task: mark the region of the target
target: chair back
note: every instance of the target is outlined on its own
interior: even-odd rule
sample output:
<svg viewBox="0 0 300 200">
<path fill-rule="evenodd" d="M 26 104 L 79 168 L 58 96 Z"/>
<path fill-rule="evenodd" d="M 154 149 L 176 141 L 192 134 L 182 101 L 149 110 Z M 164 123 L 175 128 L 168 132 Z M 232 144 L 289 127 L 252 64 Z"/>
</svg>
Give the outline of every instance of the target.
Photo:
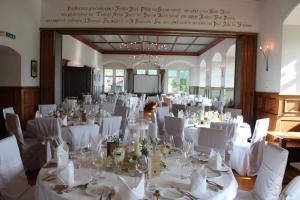
<svg viewBox="0 0 300 200">
<path fill-rule="evenodd" d="M 212 128 L 198 128 L 198 146 L 195 147 L 196 151 L 207 153 L 209 154 L 212 148 L 213 149 L 220 153 L 223 158 L 225 157 L 226 142 L 227 136 L 226 131 Z"/>
<path fill-rule="evenodd" d="M 117 102 L 102 102 L 101 105 L 101 109 L 105 110 L 107 112 L 112 114 L 112 112 L 113 114 L 115 109 L 116 103 Z"/>
<path fill-rule="evenodd" d="M 30 186 L 28 185 L 26 176 L 24 170 L 23 164 L 20 155 L 17 143 L 15 136 L 11 136 L 4 139 L 0 140 L 0 195 L 5 199 L 14 200 L 19 198 Z"/>
<path fill-rule="evenodd" d="M 186 111 L 186 106 L 182 104 L 172 104 L 172 111 L 175 117 L 178 117 L 178 111 L 181 110 L 185 113 Z"/>
<path fill-rule="evenodd" d="M 6 107 L 8 108 L 4 108 L 3 111 L 3 118 L 6 119 L 6 115 L 7 113 L 14 114 L 15 114 L 14 108 L 12 107 Z"/>
<path fill-rule="evenodd" d="M 16 114 L 7 113 L 6 115 L 6 119 L 7 131 L 11 134 L 15 135 L 16 138 L 19 145 L 20 146 L 24 145 L 24 139 L 22 130 L 19 118 L 20 117 Z"/>
<path fill-rule="evenodd" d="M 296 200 L 300 199 L 300 176 L 297 176 L 287 185 L 281 193 L 279 199 L 282 200 Z"/>
<path fill-rule="evenodd" d="M 274 200 L 278 200 L 279 196 L 281 190 L 282 182 L 287 162 L 288 155 L 288 151 L 280 147 L 270 143 L 264 145 L 263 157 L 260 169 L 259 169 L 255 184 L 253 191 L 254 195 L 259 199 Z"/>
<path fill-rule="evenodd" d="M 56 112 L 57 108 L 57 105 L 55 104 L 40 104 L 39 106 L 38 104 L 38 108 L 41 115 L 42 113 L 42 116 L 48 116 L 50 112 L 51 113 Z"/>
<path fill-rule="evenodd" d="M 256 175 L 260 167 L 262 160 L 263 151 L 265 140 L 267 134 L 269 123 L 269 118 L 264 118 L 266 119 L 262 119 L 256 120 L 256 123 L 254 131 L 252 136 L 250 150 L 250 165 L 249 172 L 248 172 L 250 176 L 252 176 Z"/>
<path fill-rule="evenodd" d="M 182 139 L 184 138 L 184 134 L 185 120 L 184 118 L 179 118 L 175 117 L 165 116 L 165 130 L 167 135 L 169 136 L 173 136 L 175 145 L 177 147 L 181 147 L 182 143 Z"/>
<path fill-rule="evenodd" d="M 211 122 L 210 127 L 215 129 L 224 130 L 225 130 L 227 136 L 226 139 L 226 153 L 230 154 L 233 148 L 233 146 L 235 139 L 238 126 L 238 124 L 234 122 Z"/>
<path fill-rule="evenodd" d="M 100 106 L 97 104 L 85 104 L 84 107 L 84 109 L 86 112 L 87 113 L 95 114 L 99 112 L 99 110 Z"/>
<path fill-rule="evenodd" d="M 61 134 L 61 123 L 59 119 L 50 117 L 48 118 L 36 118 L 35 120 L 35 124 L 38 132 L 37 133 L 37 137 L 41 142 L 42 144 L 46 144 L 46 159 L 44 160 L 48 161 L 52 159 L 52 153 L 57 146 L 63 143 L 63 140 Z"/>
<path fill-rule="evenodd" d="M 122 117 L 121 126 L 122 133 L 124 136 L 125 132 L 126 124 L 129 112 L 129 111 L 128 107 L 124 106 L 116 106 L 114 114 L 114 116 L 120 116 Z"/>
<path fill-rule="evenodd" d="M 238 117 L 237 116 L 242 114 L 242 110 L 241 109 L 231 108 L 225 108 L 224 110 L 225 114 L 227 112 L 231 113 L 231 117 L 234 118 Z"/>
<path fill-rule="evenodd" d="M 120 116 L 111 116 L 113 117 L 109 117 L 103 118 L 101 129 L 100 133 L 101 133 L 103 137 L 107 138 L 108 137 L 119 136 L 119 133 L 121 125 L 122 117 Z"/>
<path fill-rule="evenodd" d="M 72 141 L 71 148 L 73 150 L 78 150 L 82 148 L 87 147 L 93 140 L 93 138 L 96 138 L 99 134 L 99 126 L 94 124 L 89 124 L 91 125 L 86 125 L 72 126 L 68 127 L 68 128 L 70 132 Z"/>
</svg>

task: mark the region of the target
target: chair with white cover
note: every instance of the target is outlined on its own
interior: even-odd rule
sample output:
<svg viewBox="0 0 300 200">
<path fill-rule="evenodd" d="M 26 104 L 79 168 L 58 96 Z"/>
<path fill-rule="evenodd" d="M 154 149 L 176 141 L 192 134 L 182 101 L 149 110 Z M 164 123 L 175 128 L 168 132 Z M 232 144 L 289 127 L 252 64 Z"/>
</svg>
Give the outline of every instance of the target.
<svg viewBox="0 0 300 200">
<path fill-rule="evenodd" d="M 38 169 L 42 167 L 41 160 L 42 156 L 40 153 L 42 149 L 42 147 L 38 141 L 37 138 L 28 138 L 24 137 L 19 118 L 17 114 L 15 114 L 7 113 L 6 115 L 7 129 L 10 134 L 15 136 L 17 140 L 20 151 L 21 157 L 23 161 L 24 166 L 26 170 L 34 170 Z"/>
<path fill-rule="evenodd" d="M 3 118 L 6 119 L 6 115 L 7 113 L 14 114 L 15 114 L 14 108 L 12 107 L 9 107 L 5 108 L 1 111 L 3 111 Z"/>
<path fill-rule="evenodd" d="M 84 109 L 86 112 L 87 113 L 95 114 L 99 112 L 99 110 L 100 106 L 97 104 L 85 104 L 84 107 Z"/>
<path fill-rule="evenodd" d="M 186 106 L 182 104 L 172 104 L 172 112 L 176 118 L 177 116 L 178 118 L 178 111 L 182 110 L 185 114 L 186 110 Z"/>
<path fill-rule="evenodd" d="M 224 111 L 226 114 L 227 112 L 231 113 L 231 117 L 234 118 L 238 117 L 237 116 L 242 114 L 242 110 L 241 109 L 231 108 L 225 108 Z"/>
<path fill-rule="evenodd" d="M 234 143 L 236 135 L 235 137 L 235 135 L 237 131 L 238 125 L 238 123 L 232 122 L 211 122 L 210 127 L 213 128 L 223 130 L 225 130 L 227 136 L 226 139 L 226 149 L 225 156 L 226 160 L 230 163 L 230 156 L 231 156 Z"/>
<path fill-rule="evenodd" d="M 100 132 L 101 134 L 104 138 L 116 136 L 119 136 L 120 129 L 121 125 L 122 117 L 120 116 L 110 116 L 112 117 L 107 117 L 103 118 L 102 125 L 101 123 L 101 128 Z"/>
<path fill-rule="evenodd" d="M 47 116 L 51 113 L 56 112 L 57 108 L 57 105 L 55 104 L 40 104 L 39 106 L 38 104 L 38 109 L 40 114 L 43 116 Z"/>
<path fill-rule="evenodd" d="M 92 139 L 97 137 L 99 134 L 99 126 L 95 124 L 90 124 L 88 125 L 70 126 L 68 128 L 71 135 L 71 149 L 74 150 L 78 150 L 82 148 L 86 147 L 91 143 Z"/>
<path fill-rule="evenodd" d="M 281 193 L 279 199 L 280 200 L 299 200 L 300 198 L 300 176 L 298 176 L 294 178 L 293 179 L 284 189 Z"/>
<path fill-rule="evenodd" d="M 227 135 L 225 131 L 226 130 L 222 130 L 211 128 L 198 128 L 198 144 L 199 145 L 195 146 L 195 150 L 199 152 L 207 153 L 209 154 L 213 148 L 216 152 L 219 152 L 222 157 L 225 158 L 226 141 Z"/>
<path fill-rule="evenodd" d="M 35 187 L 32 187 L 28 184 L 24 169 L 20 155 L 17 143 L 15 136 L 11 136 L 4 139 L 0 140 L 0 193 L 0 199 L 7 200 L 34 200 Z"/>
<path fill-rule="evenodd" d="M 164 120 L 165 116 L 170 116 L 170 112 L 169 107 L 168 107 L 162 106 L 164 107 L 157 107 L 157 123 L 159 134 L 162 135 L 164 134 Z"/>
<path fill-rule="evenodd" d="M 101 109 L 106 111 L 107 112 L 112 114 L 113 113 L 114 113 L 115 108 L 116 104 L 115 100 L 114 102 L 102 102 L 101 105 Z"/>
<path fill-rule="evenodd" d="M 126 127 L 126 124 L 129 112 L 129 108 L 125 106 L 116 106 L 114 113 L 114 116 L 120 116 L 122 117 L 121 126 L 121 130 L 122 136 L 124 136 Z"/>
<path fill-rule="evenodd" d="M 234 142 L 233 149 L 231 156 L 231 167 L 239 174 L 243 176 L 247 175 L 250 176 L 255 176 L 257 173 L 260 167 L 262 159 L 262 155 L 263 147 L 265 142 L 265 138 L 267 134 L 269 123 L 269 118 L 266 118 L 257 120 L 256 119 L 256 123 L 254 131 L 251 139 L 251 143 L 247 142 L 241 142 L 235 143 Z"/>
<path fill-rule="evenodd" d="M 64 142 L 61 135 L 61 123 L 59 119 L 55 118 L 49 118 L 51 117 L 47 118 L 36 118 L 35 121 L 36 127 L 38 132 L 37 135 L 38 138 L 44 146 L 45 152 L 45 162 L 51 161 L 52 157 L 52 153 L 56 147 Z"/>
<path fill-rule="evenodd" d="M 288 155 L 288 151 L 280 147 L 270 143 L 264 145 L 263 152 L 263 157 L 260 169 L 259 169 L 254 187 L 254 189 L 250 192 L 243 191 L 239 191 L 237 195 L 236 200 L 278 200 L 282 186 L 282 182 L 284 175 L 287 162 Z"/>
<path fill-rule="evenodd" d="M 165 127 L 166 135 L 169 136 L 173 136 L 174 142 L 176 147 L 181 147 L 182 145 L 182 141 L 184 137 L 184 136 L 185 118 L 179 118 L 175 117 L 165 116 Z"/>
</svg>

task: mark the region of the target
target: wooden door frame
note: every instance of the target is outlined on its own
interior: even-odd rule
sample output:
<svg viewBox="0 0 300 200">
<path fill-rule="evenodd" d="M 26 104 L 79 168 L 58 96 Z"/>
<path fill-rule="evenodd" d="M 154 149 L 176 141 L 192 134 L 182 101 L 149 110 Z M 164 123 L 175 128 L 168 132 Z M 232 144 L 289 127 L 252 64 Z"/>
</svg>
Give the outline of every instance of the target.
<svg viewBox="0 0 300 200">
<path fill-rule="evenodd" d="M 150 29 L 116 28 L 40 28 L 41 37 L 40 60 L 41 66 L 40 73 L 41 103 L 54 103 L 54 85 L 55 75 L 54 71 L 55 67 L 54 65 L 55 55 L 55 39 L 54 34 L 56 33 L 72 35 L 89 34 L 127 34 L 144 35 L 148 34 L 155 35 L 172 35 L 176 36 L 180 35 L 197 36 L 206 36 L 224 38 L 243 38 L 246 43 L 242 49 L 241 68 L 240 77 L 241 75 L 240 90 L 240 97 L 241 101 L 240 106 L 243 110 L 245 116 L 246 115 L 245 121 L 252 124 L 253 120 L 254 103 L 256 71 L 257 38 L 258 34 L 253 32 L 243 32 L 221 31 L 196 30 L 174 29 Z M 252 79 L 254 76 L 254 80 L 249 80 L 248 77 L 250 72 Z M 249 45 L 249 38 L 252 43 L 252 45 Z"/>
</svg>

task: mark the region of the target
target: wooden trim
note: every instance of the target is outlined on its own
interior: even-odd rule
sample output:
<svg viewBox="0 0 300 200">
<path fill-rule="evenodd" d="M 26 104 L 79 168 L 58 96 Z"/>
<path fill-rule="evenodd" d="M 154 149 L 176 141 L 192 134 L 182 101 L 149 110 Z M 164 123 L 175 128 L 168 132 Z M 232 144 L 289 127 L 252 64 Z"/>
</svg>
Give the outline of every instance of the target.
<svg viewBox="0 0 300 200">
<path fill-rule="evenodd" d="M 226 38 L 218 38 L 216 39 L 209 44 L 204 48 L 200 50 L 197 54 L 199 56 L 203 54 L 204 53 L 218 44 L 224 40 Z"/>
<path fill-rule="evenodd" d="M 195 37 L 192 42 L 188 45 L 184 51 L 185 53 L 193 44 L 194 46 L 195 41 L 200 37 Z M 176 43 L 176 45 L 177 45 L 177 44 Z"/>
<path fill-rule="evenodd" d="M 61 33 L 62 34 L 72 34 L 77 35 L 90 34 L 88 35 L 95 34 L 118 34 L 122 35 L 130 33 L 130 34 L 139 35 L 150 35 L 148 34 L 155 35 L 172 35 L 174 36 L 179 35 L 179 36 L 183 34 L 193 36 L 198 36 L 223 37 L 235 38 L 236 36 L 243 35 L 256 35 L 257 37 L 258 33 L 256 32 L 247 32 L 227 31 L 205 30 L 199 30 L 193 29 L 189 30 L 185 29 L 164 29 L 142 28 L 84 28 L 80 27 L 74 28 L 50 28 L 44 27 L 46 28 L 40 28 L 41 32 L 46 30 L 51 31 L 56 31 Z"/>
<path fill-rule="evenodd" d="M 92 42 L 91 42 L 83 37 L 79 35 L 71 35 L 72 37 L 83 43 L 93 49 L 100 53 L 104 52 L 103 51 L 103 50 L 96 45 Z"/>
</svg>

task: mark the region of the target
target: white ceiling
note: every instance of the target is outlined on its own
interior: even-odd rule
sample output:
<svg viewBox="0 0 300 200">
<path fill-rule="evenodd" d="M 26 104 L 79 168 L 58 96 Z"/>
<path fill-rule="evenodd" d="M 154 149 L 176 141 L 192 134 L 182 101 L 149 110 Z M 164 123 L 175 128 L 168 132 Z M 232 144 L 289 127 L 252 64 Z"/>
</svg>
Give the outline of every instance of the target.
<svg viewBox="0 0 300 200">
<path fill-rule="evenodd" d="M 294 8 L 294 9 L 286 19 L 284 22 L 284 24 L 291 25 L 300 25 L 300 4 L 298 4 L 299 5 Z"/>
</svg>

